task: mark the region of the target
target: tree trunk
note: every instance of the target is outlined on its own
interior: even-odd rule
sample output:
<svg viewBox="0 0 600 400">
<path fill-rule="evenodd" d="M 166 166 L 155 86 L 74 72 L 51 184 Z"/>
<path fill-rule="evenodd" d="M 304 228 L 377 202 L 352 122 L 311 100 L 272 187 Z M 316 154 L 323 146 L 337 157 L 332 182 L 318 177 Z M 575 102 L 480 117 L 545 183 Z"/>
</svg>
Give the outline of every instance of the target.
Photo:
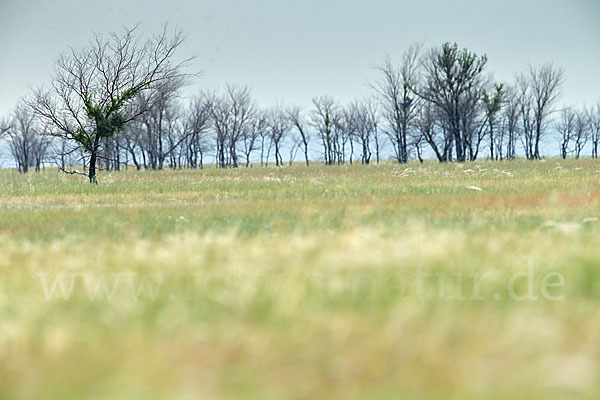
<svg viewBox="0 0 600 400">
<path fill-rule="evenodd" d="M 95 149 L 94 149 L 91 154 L 89 167 L 88 171 L 88 175 L 90 183 L 95 184 L 97 184 L 96 173 L 96 167 L 97 153 Z"/>
<path fill-rule="evenodd" d="M 308 147 L 306 143 L 304 145 L 304 153 L 306 165 L 308 168 L 309 164 Z"/>
<path fill-rule="evenodd" d="M 97 154 L 99 149 L 99 144 L 100 136 L 96 133 L 90 157 L 90 162 L 89 164 L 88 175 L 91 184 L 97 184 L 96 173 Z"/>
</svg>

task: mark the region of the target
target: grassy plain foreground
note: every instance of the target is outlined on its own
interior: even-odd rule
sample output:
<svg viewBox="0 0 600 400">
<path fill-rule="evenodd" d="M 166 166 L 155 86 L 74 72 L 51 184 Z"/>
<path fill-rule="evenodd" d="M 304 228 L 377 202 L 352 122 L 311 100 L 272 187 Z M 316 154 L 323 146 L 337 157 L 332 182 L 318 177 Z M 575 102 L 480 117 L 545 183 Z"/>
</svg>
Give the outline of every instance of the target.
<svg viewBox="0 0 600 400">
<path fill-rule="evenodd" d="M 540 162 L 358 166 L 262 169 L 102 173 L 97 187 L 86 184 L 85 179 L 52 171 L 24 176 L 12 171 L 0 171 L 0 399 L 217 399 L 221 398 L 292 399 L 527 399 L 600 398 L 600 163 L 590 160 L 562 162 L 552 159 Z"/>
</svg>

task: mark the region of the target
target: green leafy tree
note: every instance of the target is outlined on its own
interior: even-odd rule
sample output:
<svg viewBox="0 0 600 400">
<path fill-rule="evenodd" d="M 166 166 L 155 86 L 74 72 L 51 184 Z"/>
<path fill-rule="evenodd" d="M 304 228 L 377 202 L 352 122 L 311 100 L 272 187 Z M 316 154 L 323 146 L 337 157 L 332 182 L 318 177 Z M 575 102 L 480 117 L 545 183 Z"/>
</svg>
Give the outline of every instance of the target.
<svg viewBox="0 0 600 400">
<path fill-rule="evenodd" d="M 441 48 L 430 49 L 423 60 L 424 75 L 422 87 L 416 90 L 420 97 L 436 106 L 446 125 L 453 139 L 456 152 L 456 160 L 462 162 L 466 160 L 470 141 L 470 134 L 467 129 L 469 116 L 473 115 L 474 108 L 478 106 L 478 100 L 481 95 L 484 82 L 483 73 L 487 60 L 487 55 L 478 55 L 465 48 L 461 49 L 457 44 L 444 43 Z"/>
</svg>

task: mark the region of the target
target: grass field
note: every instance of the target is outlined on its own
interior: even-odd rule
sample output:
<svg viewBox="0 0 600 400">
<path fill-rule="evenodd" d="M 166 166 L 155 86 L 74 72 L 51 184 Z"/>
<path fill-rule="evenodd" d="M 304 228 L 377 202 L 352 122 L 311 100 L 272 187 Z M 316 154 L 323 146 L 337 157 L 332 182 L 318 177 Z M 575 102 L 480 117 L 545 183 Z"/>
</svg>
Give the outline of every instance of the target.
<svg viewBox="0 0 600 400">
<path fill-rule="evenodd" d="M 540 162 L 358 166 L 263 169 L 101 173 L 97 188 L 81 178 L 52 171 L 24 176 L 8 170 L 0 170 L 0 399 L 282 399 L 440 399 L 600 399 L 600 163 L 590 160 L 564 162 L 551 159 Z"/>
</svg>

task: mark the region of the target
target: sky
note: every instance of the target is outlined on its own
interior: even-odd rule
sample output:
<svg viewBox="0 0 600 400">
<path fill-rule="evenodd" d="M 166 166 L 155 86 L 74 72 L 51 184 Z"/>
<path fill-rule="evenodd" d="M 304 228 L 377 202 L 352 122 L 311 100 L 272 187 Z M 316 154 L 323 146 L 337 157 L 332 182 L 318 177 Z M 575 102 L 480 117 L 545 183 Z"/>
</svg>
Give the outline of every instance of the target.
<svg viewBox="0 0 600 400">
<path fill-rule="evenodd" d="M 71 47 L 85 47 L 95 33 L 104 34 L 138 25 L 138 34 L 145 38 L 160 32 L 165 23 L 186 33 L 186 39 L 176 56 L 182 58 L 195 57 L 187 71 L 202 74 L 185 89 L 187 97 L 203 89 L 216 89 L 228 83 L 248 84 L 258 104 L 265 107 L 277 104 L 310 106 L 313 97 L 329 94 L 344 104 L 372 92 L 369 85 L 376 77 L 375 67 L 387 53 L 393 61 L 400 61 L 402 54 L 411 44 L 418 43 L 428 48 L 450 42 L 488 56 L 487 70 L 493 73 L 496 80 L 510 83 L 516 74 L 549 61 L 565 70 L 566 79 L 559 107 L 570 105 L 578 107 L 600 102 L 600 0 L 411 0 L 302 0 L 178 0 L 167 1 L 151 0 L 107 0 L 91 2 L 79 0 L 0 0 L 0 120 L 9 114 L 22 96 L 26 96 L 34 88 L 48 84 L 56 58 Z M 0 166 L 10 163 L 6 149 L 0 148 Z"/>
<path fill-rule="evenodd" d="M 309 105 L 313 97 L 328 94 L 345 103 L 370 92 L 368 83 L 375 77 L 374 66 L 388 53 L 393 60 L 400 60 L 403 51 L 415 42 L 431 47 L 447 42 L 455 42 L 489 58 L 488 67 L 497 80 L 510 82 L 514 74 L 549 61 L 566 70 L 562 102 L 578 106 L 600 101 L 600 0 L 511 0 L 495 1 L 473 0 L 422 1 L 386 0 L 355 1 L 347 0 L 278 0 L 212 1 L 200 0 L 174 1 L 142 0 L 138 1 L 108 0 L 91 2 L 78 0 L 0 0 L 0 116 L 6 115 L 20 98 L 36 87 L 47 84 L 57 55 L 72 46 L 78 47 L 86 45 L 94 33 L 106 33 L 139 24 L 140 35 L 150 35 L 160 30 L 165 23 L 181 29 L 188 36 L 178 54 L 182 58 L 196 56 L 189 70 L 203 74 L 188 87 L 189 92 L 235 83 L 248 84 L 259 104 L 267 106 L 277 103 Z"/>
</svg>

